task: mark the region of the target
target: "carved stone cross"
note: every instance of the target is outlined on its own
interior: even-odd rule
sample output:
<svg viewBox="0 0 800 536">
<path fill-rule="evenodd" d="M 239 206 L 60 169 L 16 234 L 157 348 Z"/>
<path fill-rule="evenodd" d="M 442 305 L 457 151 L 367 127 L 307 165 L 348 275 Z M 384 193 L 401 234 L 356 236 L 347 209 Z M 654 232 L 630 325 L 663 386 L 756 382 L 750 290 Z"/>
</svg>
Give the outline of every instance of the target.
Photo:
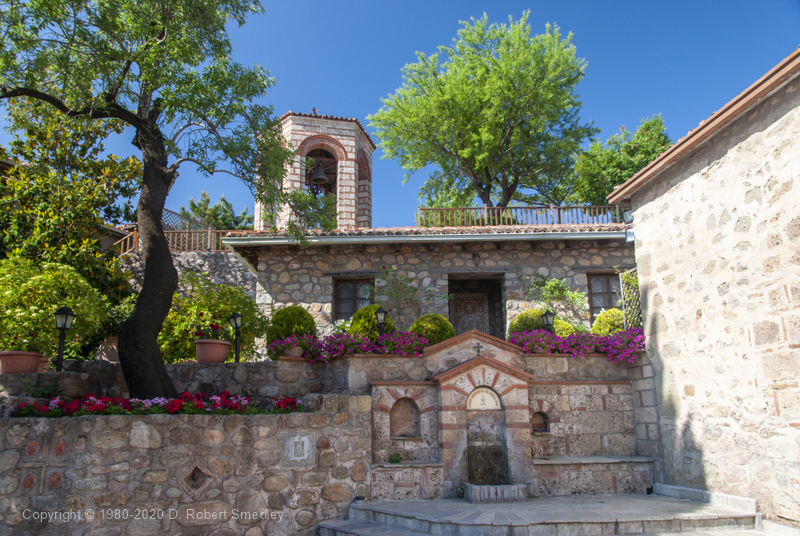
<svg viewBox="0 0 800 536">
<path fill-rule="evenodd" d="M 476 351 L 476 357 L 480 357 L 480 354 L 483 347 L 480 343 L 476 343 L 473 347 Z"/>
</svg>

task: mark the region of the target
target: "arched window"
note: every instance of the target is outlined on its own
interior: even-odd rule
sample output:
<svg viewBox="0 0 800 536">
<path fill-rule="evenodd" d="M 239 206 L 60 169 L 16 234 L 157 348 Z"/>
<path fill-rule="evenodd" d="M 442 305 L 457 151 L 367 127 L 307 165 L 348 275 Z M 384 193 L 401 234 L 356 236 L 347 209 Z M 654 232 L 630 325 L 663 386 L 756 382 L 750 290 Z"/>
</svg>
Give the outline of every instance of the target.
<svg viewBox="0 0 800 536">
<path fill-rule="evenodd" d="M 306 154 L 306 162 L 313 160 L 313 165 L 307 166 L 306 177 L 306 187 L 317 194 L 327 195 L 336 193 L 337 177 L 337 160 L 335 156 L 326 150 L 322 149 L 314 149 Z M 316 185 L 311 182 L 313 176 L 316 168 L 319 163 L 321 163 L 328 181 L 325 185 Z"/>
<path fill-rule="evenodd" d="M 537 412 L 532 415 L 531 420 L 531 429 L 533 433 L 546 433 L 550 431 L 550 423 L 549 418 L 547 414 L 543 412 Z"/>
<path fill-rule="evenodd" d="M 415 402 L 411 398 L 405 397 L 397 400 L 390 410 L 390 437 L 421 437 L 420 426 L 420 412 Z"/>
</svg>

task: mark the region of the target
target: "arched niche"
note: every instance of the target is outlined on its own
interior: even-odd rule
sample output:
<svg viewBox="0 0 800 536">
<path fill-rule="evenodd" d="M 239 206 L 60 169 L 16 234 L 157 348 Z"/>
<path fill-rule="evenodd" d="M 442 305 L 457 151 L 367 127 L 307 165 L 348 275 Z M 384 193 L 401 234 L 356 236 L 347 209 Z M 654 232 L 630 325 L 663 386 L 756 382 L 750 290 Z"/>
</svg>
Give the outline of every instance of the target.
<svg viewBox="0 0 800 536">
<path fill-rule="evenodd" d="M 420 424 L 420 411 L 414 400 L 407 397 L 397 399 L 390 411 L 390 436 L 393 438 L 417 438 L 421 437 Z"/>
<path fill-rule="evenodd" d="M 474 389 L 467 398 L 466 405 L 468 482 L 477 485 L 500 485 L 509 483 L 508 459 L 505 414 L 500 396 L 491 388 L 482 386 Z"/>
<path fill-rule="evenodd" d="M 335 155 L 323 148 L 315 148 L 308 152 L 306 156 L 306 161 L 313 160 L 314 164 L 307 167 L 305 180 L 306 188 L 314 192 L 319 195 L 336 195 L 338 168 L 338 161 Z M 316 185 L 311 182 L 312 176 L 313 178 L 317 164 L 321 163 L 328 181 L 325 185 Z"/>
<path fill-rule="evenodd" d="M 548 415 L 544 412 L 535 412 L 531 417 L 531 429 L 533 433 L 550 433 L 550 420 Z"/>
</svg>

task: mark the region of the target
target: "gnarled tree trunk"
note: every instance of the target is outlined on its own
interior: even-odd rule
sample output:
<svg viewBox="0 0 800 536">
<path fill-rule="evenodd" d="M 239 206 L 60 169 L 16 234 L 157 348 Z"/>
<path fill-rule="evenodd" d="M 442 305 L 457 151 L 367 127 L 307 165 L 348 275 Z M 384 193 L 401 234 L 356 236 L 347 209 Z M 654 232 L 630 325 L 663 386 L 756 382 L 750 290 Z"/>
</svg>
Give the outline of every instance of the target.
<svg viewBox="0 0 800 536">
<path fill-rule="evenodd" d="M 167 157 L 162 134 L 156 126 L 151 124 L 138 129 L 134 143 L 142 150 L 143 180 L 141 194 L 138 204 L 138 229 L 141 242 L 141 253 L 144 263 L 144 276 L 140 296 L 129 319 L 124 323 L 119 339 L 119 357 L 130 395 L 135 398 L 176 397 L 177 392 L 168 374 L 156 339 L 171 306 L 173 295 L 178 286 L 178 280 L 162 225 L 162 213 L 174 174 L 167 166 Z"/>
</svg>

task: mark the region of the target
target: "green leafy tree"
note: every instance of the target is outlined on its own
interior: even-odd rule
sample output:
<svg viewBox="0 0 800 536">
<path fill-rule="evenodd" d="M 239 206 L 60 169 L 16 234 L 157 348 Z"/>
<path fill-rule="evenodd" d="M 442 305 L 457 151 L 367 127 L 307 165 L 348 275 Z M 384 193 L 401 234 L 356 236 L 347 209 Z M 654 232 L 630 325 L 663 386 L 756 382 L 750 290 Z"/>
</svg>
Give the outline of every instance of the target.
<svg viewBox="0 0 800 536">
<path fill-rule="evenodd" d="M 607 205 L 606 197 L 617 187 L 642 169 L 673 144 L 666 131 L 660 114 L 643 120 L 636 132 L 627 131 L 623 125 L 619 133 L 610 137 L 605 144 L 596 141 L 584 152 L 578 156 L 575 165 L 575 178 L 574 187 L 576 196 L 579 202 L 594 205 Z"/>
<path fill-rule="evenodd" d="M 241 0 L 118 0 L 110 3 L 93 0 L 50 0 L 46 2 L 6 2 L 0 10 L 0 100 L 26 97 L 45 102 L 66 116 L 96 120 L 115 119 L 134 130 L 133 143 L 141 152 L 142 186 L 137 209 L 137 222 L 144 265 L 144 282 L 136 306 L 120 332 L 119 351 L 121 364 L 131 396 L 142 398 L 177 395 L 166 370 L 156 338 L 169 311 L 178 280 L 161 222 L 164 202 L 183 164 L 193 163 L 205 174 L 224 172 L 238 178 L 251 188 L 257 201 L 269 206 L 290 205 L 298 216 L 288 230 L 299 239 L 311 224 L 331 228 L 335 223 L 308 191 L 284 189 L 285 167 L 294 160 L 294 154 L 280 134 L 280 126 L 270 108 L 254 104 L 274 82 L 261 67 L 246 67 L 232 60 L 227 25 L 244 23 L 248 15 L 263 11 L 259 3 Z"/>
<path fill-rule="evenodd" d="M 214 229 L 225 230 L 234 230 L 253 229 L 254 218 L 252 214 L 248 214 L 248 208 L 246 204 L 244 210 L 238 215 L 235 214 L 232 204 L 222 195 L 219 200 L 215 205 L 210 205 L 210 196 L 206 191 L 202 191 L 199 199 L 196 203 L 194 198 L 190 197 L 188 211 L 185 206 L 181 206 L 180 214 L 185 217 L 200 221 Z"/>
<path fill-rule="evenodd" d="M 417 51 L 418 62 L 403 67 L 404 83 L 394 94 L 383 100 L 383 107 L 369 119 L 379 138 L 386 157 L 396 159 L 410 173 L 435 164 L 441 171 L 430 176 L 424 188 L 436 198 L 440 190 L 446 198 L 452 190 L 466 187 L 487 206 L 506 207 L 513 201 L 531 204 L 546 203 L 561 204 L 571 190 L 563 183 L 570 175 L 572 156 L 597 130 L 590 125 L 581 123 L 579 115 L 581 104 L 574 89 L 584 76 L 585 61 L 577 57 L 570 36 L 562 38 L 557 27 L 546 26 L 545 33 L 531 37 L 527 11 L 517 23 L 510 18 L 508 25 L 488 24 L 488 16 L 464 23 L 451 47 L 439 47 L 439 53 L 428 56 Z"/>
<path fill-rule="evenodd" d="M 122 133 L 123 127 L 119 120 L 89 121 L 82 118 L 69 118 L 36 101 L 17 100 L 9 105 L 10 131 L 14 137 L 8 148 L 0 147 L 0 158 L 16 164 L 7 170 L 0 182 L 0 257 L 14 255 L 40 262 L 53 262 L 72 266 L 93 286 L 116 303 L 130 292 L 128 280 L 113 249 L 102 251 L 102 237 L 108 233 L 107 226 L 130 220 L 134 216 L 131 198 L 139 189 L 142 166 L 136 158 L 123 158 L 104 154 L 103 140 L 111 133 Z"/>
</svg>

